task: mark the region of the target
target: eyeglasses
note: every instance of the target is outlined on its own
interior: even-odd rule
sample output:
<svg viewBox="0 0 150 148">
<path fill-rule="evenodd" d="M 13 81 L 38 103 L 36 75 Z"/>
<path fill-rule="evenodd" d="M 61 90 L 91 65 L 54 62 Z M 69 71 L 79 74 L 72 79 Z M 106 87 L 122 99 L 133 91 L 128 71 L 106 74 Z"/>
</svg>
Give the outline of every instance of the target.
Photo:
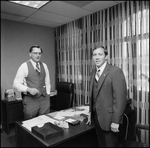
<svg viewBox="0 0 150 148">
<path fill-rule="evenodd" d="M 30 52 L 34 54 L 34 55 L 38 55 L 36 54 L 40 55 L 43 53 L 39 52 Z"/>
</svg>

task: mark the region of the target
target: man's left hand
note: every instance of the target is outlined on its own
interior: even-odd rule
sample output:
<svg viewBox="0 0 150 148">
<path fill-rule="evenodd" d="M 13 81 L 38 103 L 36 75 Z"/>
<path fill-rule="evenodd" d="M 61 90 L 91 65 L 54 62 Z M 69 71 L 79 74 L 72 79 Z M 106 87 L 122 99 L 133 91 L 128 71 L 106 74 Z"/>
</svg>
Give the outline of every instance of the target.
<svg viewBox="0 0 150 148">
<path fill-rule="evenodd" d="M 115 132 L 119 132 L 119 124 L 113 123 L 111 123 L 111 131 Z"/>
</svg>

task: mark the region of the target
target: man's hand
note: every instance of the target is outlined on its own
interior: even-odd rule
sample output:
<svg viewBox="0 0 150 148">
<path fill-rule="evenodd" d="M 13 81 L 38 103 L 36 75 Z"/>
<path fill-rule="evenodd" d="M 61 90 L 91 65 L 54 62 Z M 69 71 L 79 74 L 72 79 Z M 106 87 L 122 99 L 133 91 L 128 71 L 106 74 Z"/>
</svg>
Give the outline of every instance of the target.
<svg viewBox="0 0 150 148">
<path fill-rule="evenodd" d="M 119 124 L 113 123 L 111 123 L 111 131 L 115 132 L 119 132 Z"/>
<path fill-rule="evenodd" d="M 27 93 L 28 91 L 31 95 L 35 95 L 40 92 L 35 88 L 27 88 Z"/>
<path fill-rule="evenodd" d="M 89 113 L 88 119 L 89 120 L 85 123 L 89 125 L 91 124 L 91 113 Z"/>
</svg>

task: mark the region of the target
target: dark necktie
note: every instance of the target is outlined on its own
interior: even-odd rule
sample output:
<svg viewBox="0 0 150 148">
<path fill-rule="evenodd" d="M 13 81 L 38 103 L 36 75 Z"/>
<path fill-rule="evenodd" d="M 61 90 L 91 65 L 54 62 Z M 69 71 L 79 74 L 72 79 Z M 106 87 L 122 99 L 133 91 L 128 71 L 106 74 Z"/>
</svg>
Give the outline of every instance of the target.
<svg viewBox="0 0 150 148">
<path fill-rule="evenodd" d="M 100 71 L 99 69 L 96 73 L 95 77 L 96 81 L 98 81 L 100 77 Z"/>
<path fill-rule="evenodd" d="M 39 74 L 40 72 L 40 70 L 39 63 L 36 63 L 36 70 Z"/>
</svg>

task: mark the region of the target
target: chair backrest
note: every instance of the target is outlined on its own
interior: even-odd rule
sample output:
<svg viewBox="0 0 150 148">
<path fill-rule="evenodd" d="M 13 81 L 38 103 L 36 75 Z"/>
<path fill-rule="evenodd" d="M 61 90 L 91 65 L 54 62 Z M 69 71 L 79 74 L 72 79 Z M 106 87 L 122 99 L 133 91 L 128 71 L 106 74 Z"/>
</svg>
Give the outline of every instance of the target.
<svg viewBox="0 0 150 148">
<path fill-rule="evenodd" d="M 56 103 L 56 110 L 61 110 L 73 107 L 74 90 L 74 84 L 70 82 L 58 82 L 56 85 L 57 92 Z"/>
</svg>

